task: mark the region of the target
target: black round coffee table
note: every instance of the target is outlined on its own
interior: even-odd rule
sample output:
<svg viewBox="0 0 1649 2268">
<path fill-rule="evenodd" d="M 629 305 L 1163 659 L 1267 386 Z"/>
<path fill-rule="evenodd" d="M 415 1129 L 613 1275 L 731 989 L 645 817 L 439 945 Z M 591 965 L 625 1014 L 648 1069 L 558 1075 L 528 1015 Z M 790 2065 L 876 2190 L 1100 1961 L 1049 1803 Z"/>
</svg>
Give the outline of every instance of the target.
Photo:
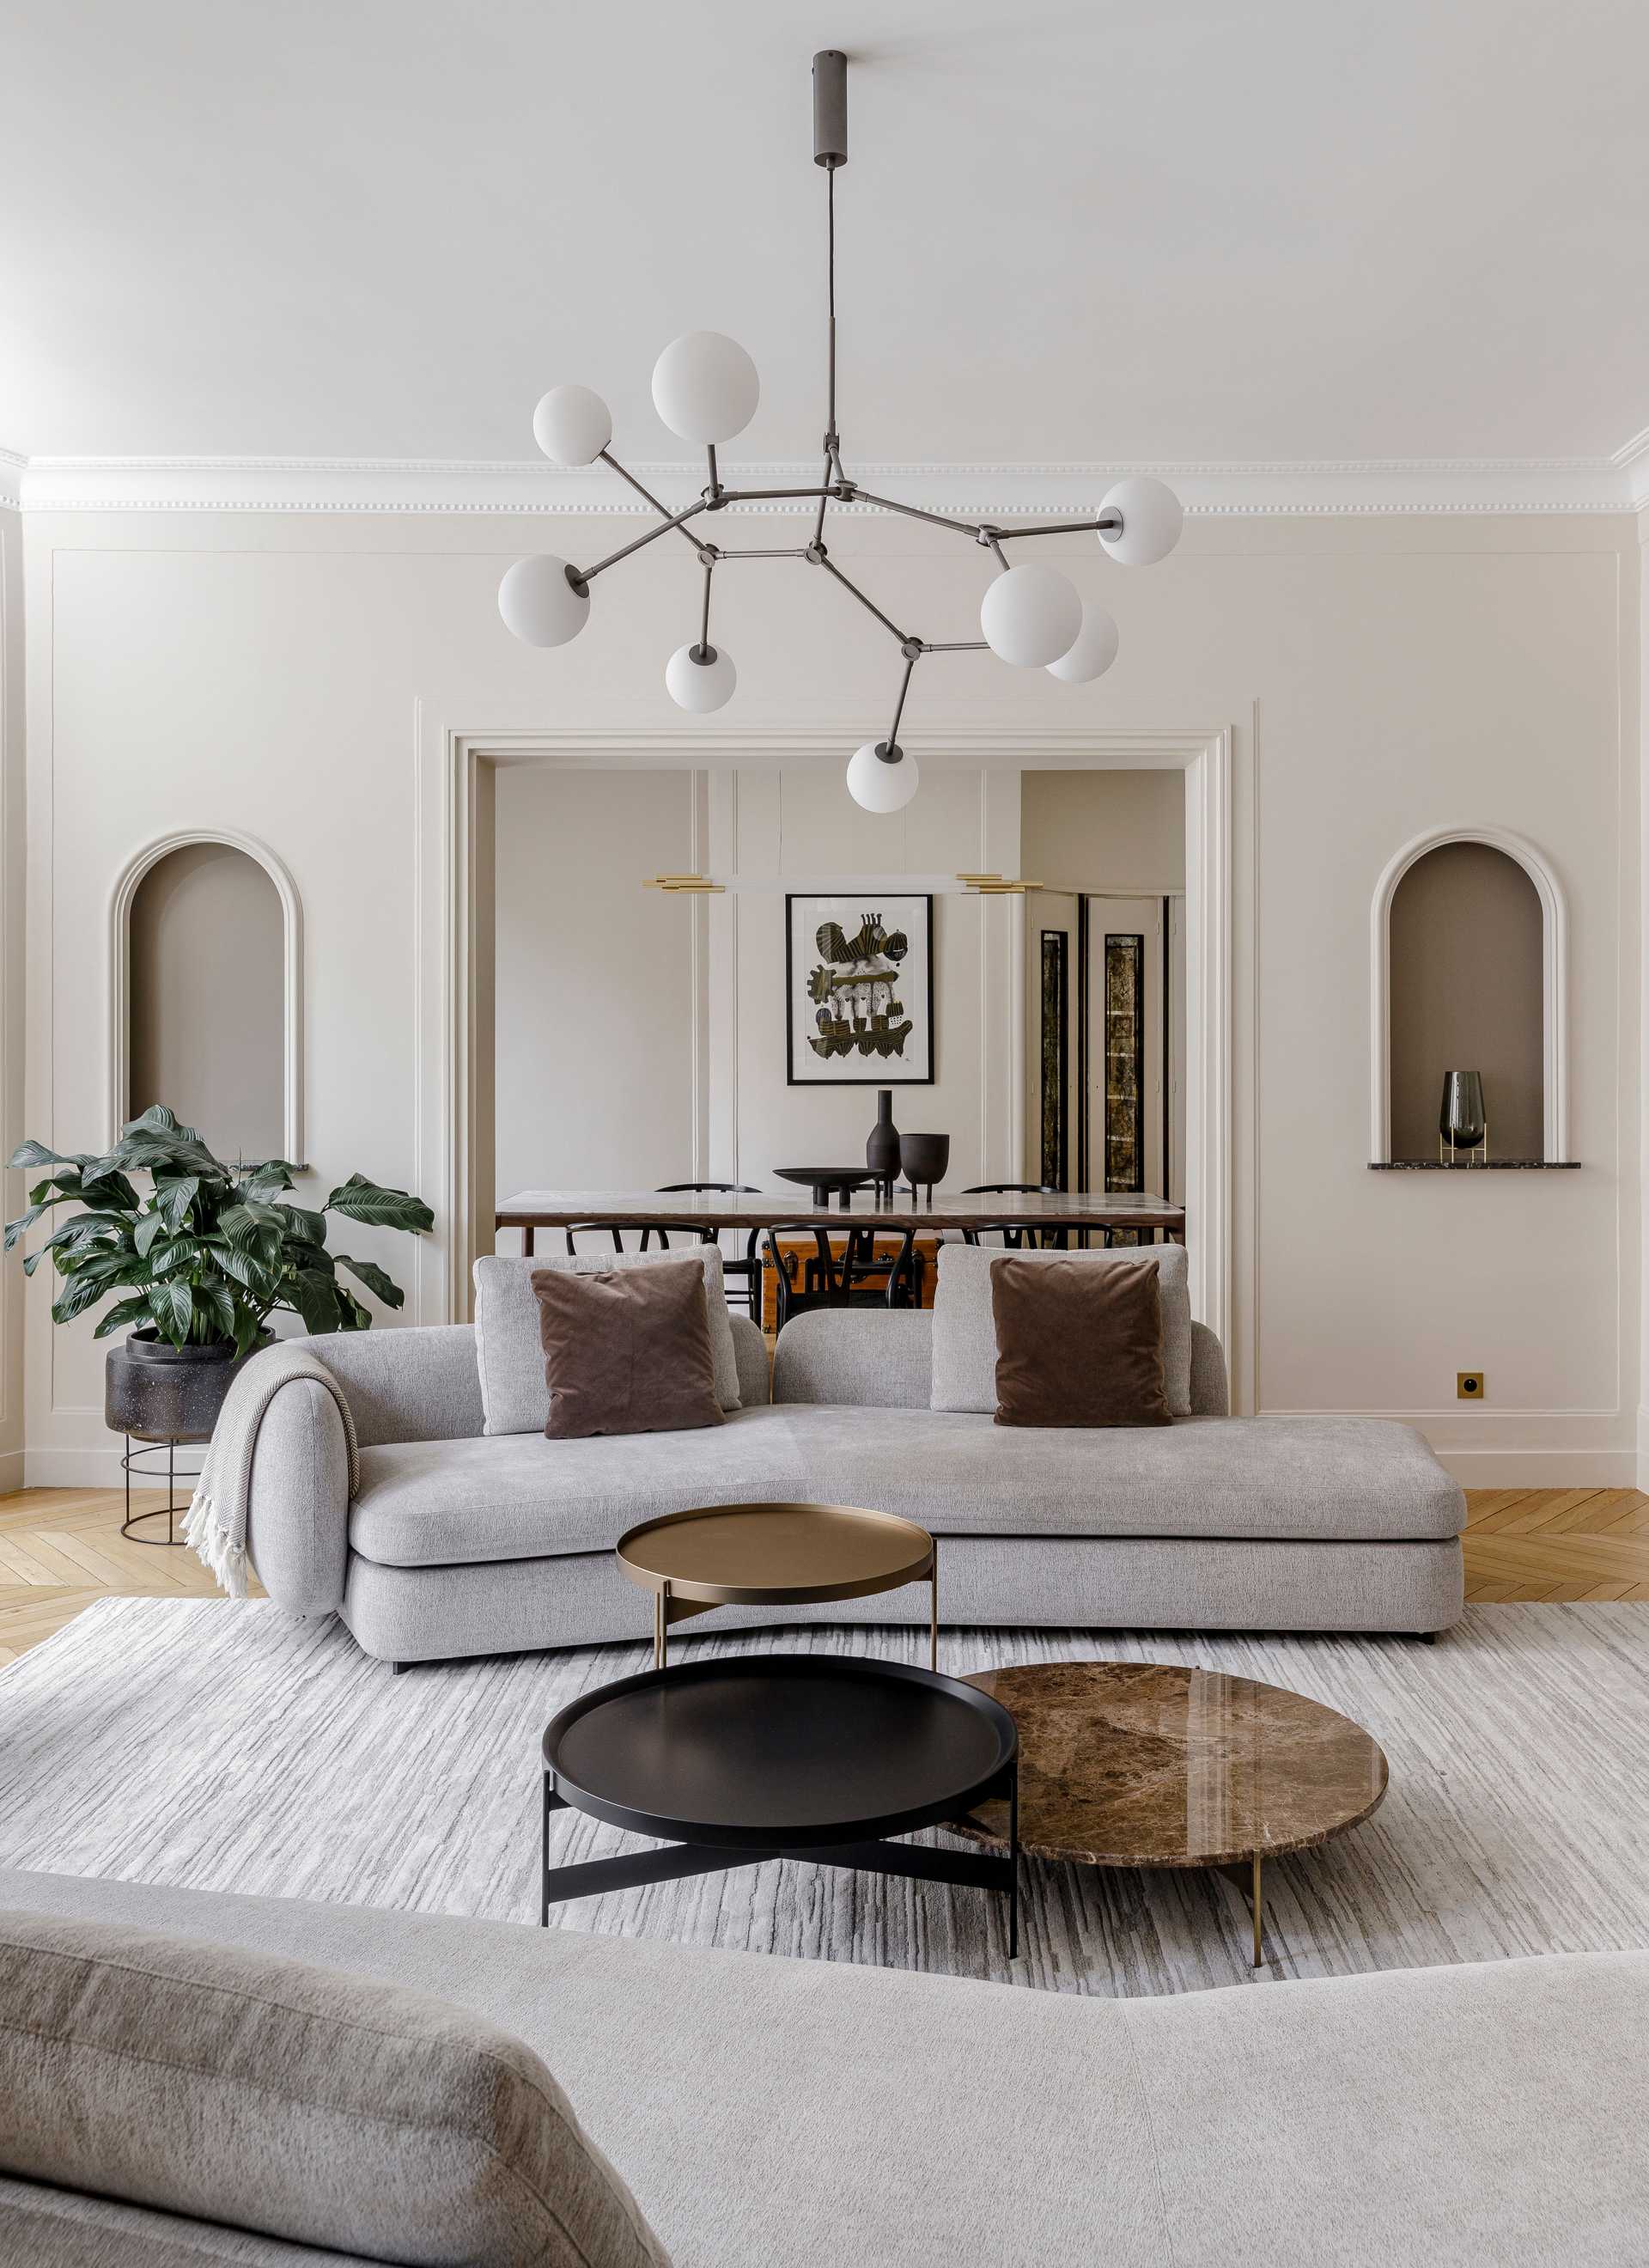
<svg viewBox="0 0 1649 2268">
<path fill-rule="evenodd" d="M 553 1902 L 784 1858 L 991 1889 L 1009 1898 L 1009 1958 L 1017 1954 L 1017 1735 L 1012 1716 L 993 1697 L 962 1682 L 902 1664 L 808 1654 L 762 1654 L 682 1665 L 634 1675 L 583 1695 L 552 1719 L 543 1736 L 542 1926 Z M 630 1832 L 664 1839 L 666 1848 L 550 1867 L 550 1814 L 571 1807 Z M 963 1817 L 979 1802 L 1005 1798 L 1010 1831 L 1006 1854 L 953 1851 L 886 1840 Z"/>
</svg>

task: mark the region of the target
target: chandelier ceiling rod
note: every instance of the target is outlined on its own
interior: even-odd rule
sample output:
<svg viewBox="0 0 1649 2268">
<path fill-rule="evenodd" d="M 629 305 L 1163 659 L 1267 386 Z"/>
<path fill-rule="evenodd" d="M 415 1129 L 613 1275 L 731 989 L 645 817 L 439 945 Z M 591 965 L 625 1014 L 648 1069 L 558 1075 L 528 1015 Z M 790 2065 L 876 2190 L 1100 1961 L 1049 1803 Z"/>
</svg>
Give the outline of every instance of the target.
<svg viewBox="0 0 1649 2268">
<path fill-rule="evenodd" d="M 1041 666 L 1068 683 L 1089 682 L 1108 669 L 1118 648 L 1116 624 L 1054 567 L 1011 565 L 1005 545 L 1031 536 L 1095 533 L 1107 553 L 1124 565 L 1149 564 L 1174 549 L 1183 517 L 1179 502 L 1159 482 L 1135 475 L 1113 485 L 1093 517 L 1007 528 L 924 509 L 860 487 L 844 469 L 838 422 L 835 176 L 847 160 L 847 56 L 829 48 L 813 58 L 814 162 L 827 172 L 827 413 L 821 477 L 817 486 L 741 487 L 721 482 L 716 451 L 747 426 L 760 399 L 757 372 L 742 347 L 714 332 L 688 332 L 664 350 L 653 372 L 653 401 L 666 427 L 705 448 L 708 482 L 695 502 L 674 513 L 611 453 L 611 416 L 600 398 L 581 386 L 556 387 L 540 401 L 534 431 L 548 457 L 565 466 L 606 463 L 659 514 L 659 525 L 582 569 L 547 555 L 518 562 L 504 577 L 498 600 L 506 626 L 528 643 L 552 647 L 574 637 L 587 620 L 593 580 L 674 529 L 693 547 L 704 574 L 698 637 L 673 654 L 665 672 L 667 690 L 681 708 L 703 713 L 722 707 L 737 683 L 731 656 L 709 642 L 712 571 L 725 558 L 799 558 L 826 570 L 898 643 L 905 665 L 887 740 L 861 746 L 848 768 L 849 792 L 872 811 L 901 809 L 917 791 L 917 768 L 896 741 L 916 663 L 929 654 L 990 650 L 1015 666 Z M 980 638 L 931 642 L 902 630 L 832 559 L 823 536 L 831 505 L 887 512 L 953 531 L 991 554 L 997 575 L 983 597 Z M 815 504 L 812 541 L 803 547 L 722 549 L 688 522 L 732 508 L 790 502 Z"/>
</svg>

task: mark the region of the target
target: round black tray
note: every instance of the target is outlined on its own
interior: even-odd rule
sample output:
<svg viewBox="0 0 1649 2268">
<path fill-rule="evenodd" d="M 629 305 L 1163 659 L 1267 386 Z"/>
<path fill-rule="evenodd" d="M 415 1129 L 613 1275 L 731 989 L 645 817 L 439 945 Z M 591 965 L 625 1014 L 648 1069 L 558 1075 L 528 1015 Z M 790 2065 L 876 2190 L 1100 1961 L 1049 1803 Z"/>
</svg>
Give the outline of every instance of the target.
<svg viewBox="0 0 1649 2268">
<path fill-rule="evenodd" d="M 1018 1753 L 1014 1720 L 997 1702 L 965 1683 L 903 1664 L 809 1654 L 766 1654 L 686 1664 L 643 1673 L 585 1694 L 552 1719 L 543 1736 L 543 1763 L 563 1802 L 641 1836 L 726 1850 L 798 1851 L 908 1833 L 955 1818 L 1001 1788 Z"/>
</svg>

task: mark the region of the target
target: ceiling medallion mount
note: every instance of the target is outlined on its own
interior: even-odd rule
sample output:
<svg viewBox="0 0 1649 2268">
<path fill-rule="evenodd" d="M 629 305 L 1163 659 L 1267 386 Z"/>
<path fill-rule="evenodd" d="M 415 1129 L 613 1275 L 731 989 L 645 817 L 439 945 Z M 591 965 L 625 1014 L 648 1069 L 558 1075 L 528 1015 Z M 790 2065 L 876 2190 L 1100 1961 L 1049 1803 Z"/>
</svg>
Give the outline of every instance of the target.
<svg viewBox="0 0 1649 2268">
<path fill-rule="evenodd" d="M 905 665 L 888 733 L 859 747 L 846 770 L 849 791 L 866 810 L 900 810 L 917 792 L 917 764 L 896 739 L 915 665 L 926 655 L 989 649 L 1013 666 L 1041 667 L 1069 684 L 1094 681 L 1115 659 L 1119 634 L 1111 615 L 1082 598 L 1067 577 L 1045 562 L 1011 564 L 1005 546 L 1034 536 L 1093 531 L 1109 556 L 1124 565 L 1152 564 L 1177 543 L 1184 515 L 1177 497 L 1151 477 L 1125 477 L 1106 491 L 1093 519 L 1005 528 L 939 514 L 863 490 L 845 471 L 837 425 L 834 197 L 836 172 L 847 162 L 847 56 L 826 49 L 813 59 L 814 162 L 827 172 L 828 334 L 827 419 L 820 484 L 807 488 L 747 489 L 721 482 L 716 449 L 744 430 L 758 406 L 760 381 L 753 361 L 736 342 L 713 332 L 688 332 L 664 349 L 652 372 L 653 403 L 669 431 L 705 449 L 708 480 L 696 502 L 674 514 L 611 454 L 611 415 L 600 397 L 582 385 L 556 386 L 538 402 L 533 431 L 543 453 L 563 468 L 605 462 L 658 513 L 659 524 L 593 564 L 579 568 L 548 554 L 519 560 L 505 572 L 497 600 L 506 627 L 526 643 L 548 648 L 568 643 L 585 625 L 595 578 L 673 530 L 693 548 L 703 576 L 699 630 L 666 664 L 666 688 L 682 710 L 704 714 L 723 707 L 737 685 L 732 657 L 709 637 L 713 574 L 725 561 L 794 558 L 822 569 L 875 618 L 897 644 Z M 983 595 L 977 638 L 931 642 L 902 630 L 835 564 L 823 537 L 830 504 L 866 505 L 951 528 L 991 553 L 997 572 Z M 728 549 L 688 524 L 732 506 L 799 500 L 815 503 L 812 541 L 799 548 Z"/>
</svg>

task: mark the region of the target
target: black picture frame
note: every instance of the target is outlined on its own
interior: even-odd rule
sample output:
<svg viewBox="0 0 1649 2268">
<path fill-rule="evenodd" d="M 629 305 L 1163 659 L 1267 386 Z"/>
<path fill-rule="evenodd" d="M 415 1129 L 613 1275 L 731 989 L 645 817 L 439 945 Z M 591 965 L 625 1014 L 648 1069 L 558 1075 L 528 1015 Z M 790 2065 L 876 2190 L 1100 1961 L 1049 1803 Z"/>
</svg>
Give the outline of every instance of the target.
<svg viewBox="0 0 1649 2268">
<path fill-rule="evenodd" d="M 784 900 L 784 990 L 786 1085 L 827 1088 L 847 1086 L 880 1087 L 933 1085 L 937 1071 L 934 965 L 934 916 L 932 894 L 890 890 L 874 882 L 854 893 L 786 893 Z M 799 918 L 811 939 L 826 920 L 859 924 L 872 915 L 880 915 L 889 934 L 901 931 L 921 954 L 919 968 L 909 952 L 899 969 L 908 986 L 918 974 L 921 981 L 910 1023 L 921 1043 L 922 1069 L 911 1069 L 899 1055 L 880 1052 L 872 1039 L 868 1045 L 857 1035 L 850 1051 L 824 1057 L 813 1046 L 799 995 L 796 942 Z"/>
</svg>

